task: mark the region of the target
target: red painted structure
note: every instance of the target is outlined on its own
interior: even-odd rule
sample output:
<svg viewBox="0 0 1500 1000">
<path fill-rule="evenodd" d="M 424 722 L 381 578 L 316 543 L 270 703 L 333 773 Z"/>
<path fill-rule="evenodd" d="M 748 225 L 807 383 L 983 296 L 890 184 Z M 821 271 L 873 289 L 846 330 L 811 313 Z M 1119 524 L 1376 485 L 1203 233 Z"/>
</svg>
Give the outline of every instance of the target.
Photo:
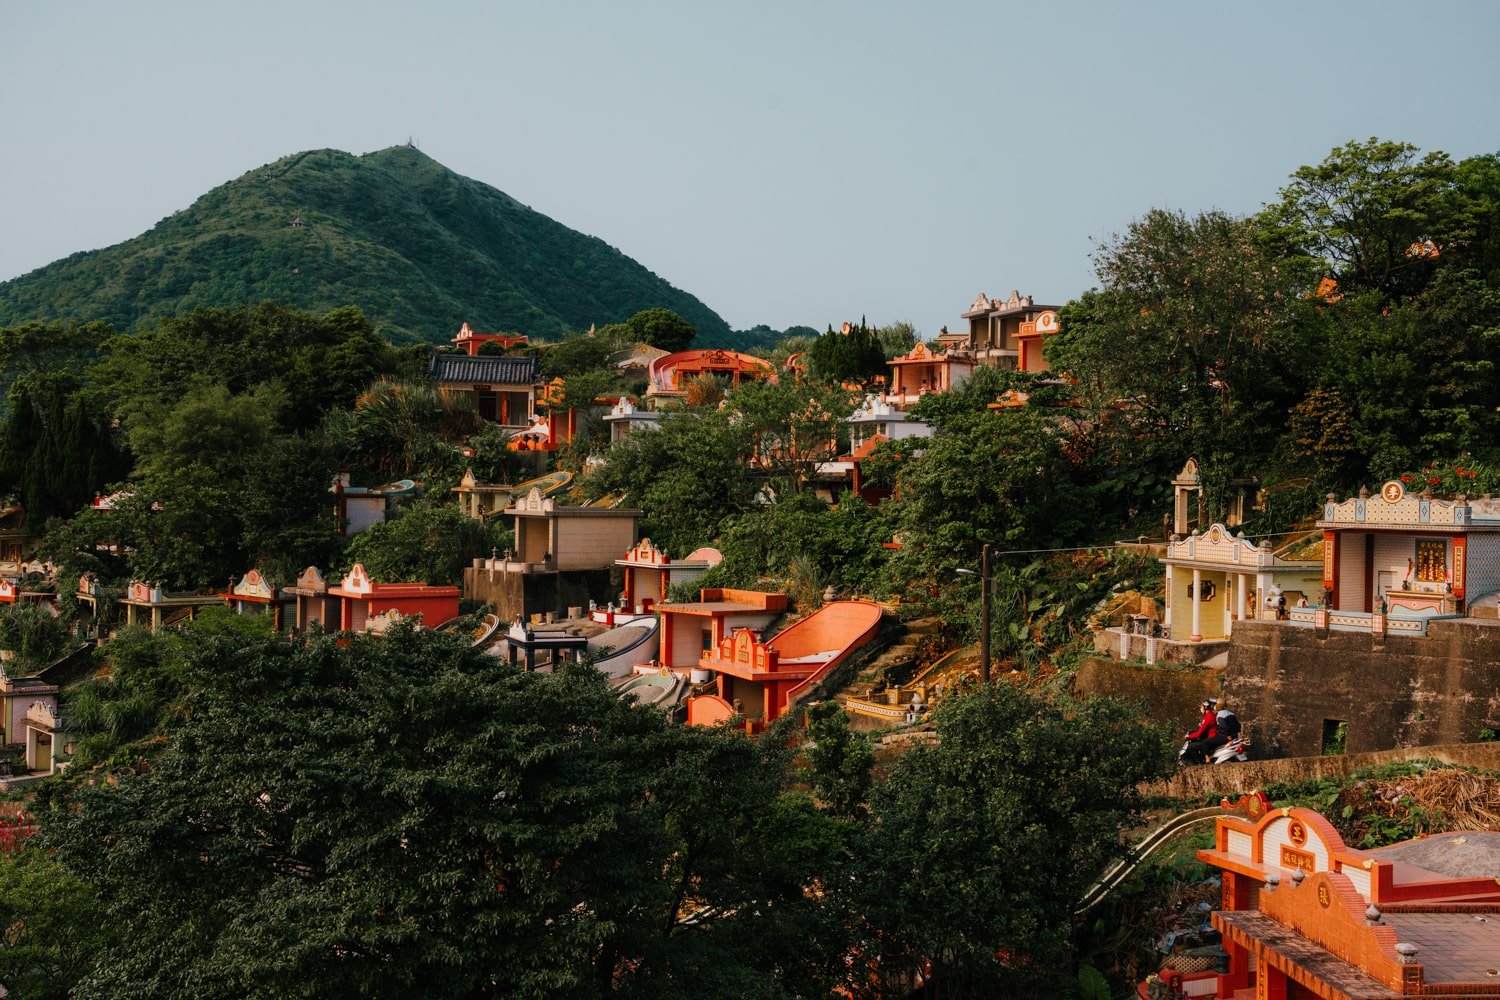
<svg viewBox="0 0 1500 1000">
<path fill-rule="evenodd" d="M 464 349 L 469 356 L 477 356 L 480 344 L 493 342 L 498 344 L 503 350 L 527 344 L 528 338 L 524 335 L 492 334 L 480 334 L 472 330 L 465 321 L 458 334 L 450 342 Z"/>
<path fill-rule="evenodd" d="M 717 672 L 718 693 L 688 700 L 686 721 L 691 725 L 717 725 L 736 715 L 744 715 L 748 732 L 758 732 L 779 717 L 875 634 L 883 612 L 879 605 L 865 601 L 840 601 L 827 604 L 763 643 L 747 630 L 739 630 L 701 655 L 699 668 Z"/>
<path fill-rule="evenodd" d="M 1322 814 L 1303 808 L 1273 808 L 1246 818 L 1228 817 L 1217 820 L 1214 848 L 1198 851 L 1198 859 L 1222 870 L 1222 902 L 1212 918 L 1228 956 L 1226 972 L 1186 974 L 1167 969 L 1159 976 L 1191 997 L 1358 1000 L 1438 995 L 1500 998 L 1500 855 L 1500 833 L 1478 832 L 1439 834 L 1375 850 L 1350 849 Z"/>
<path fill-rule="evenodd" d="M 687 382 L 703 374 L 728 379 L 731 388 L 737 387 L 743 382 L 775 378 L 775 370 L 769 361 L 751 355 L 729 350 L 713 349 L 675 352 L 653 360 L 648 367 L 648 379 L 647 400 L 654 408 L 662 398 L 679 398 L 685 395 Z"/>
<path fill-rule="evenodd" d="M 437 586 L 415 583 L 376 583 L 371 580 L 362 565 L 356 564 L 337 587 L 329 588 L 328 595 L 340 599 L 339 629 L 350 631 L 363 631 L 372 618 L 394 610 L 403 616 L 421 615 L 423 626 L 434 628 L 458 616 L 460 588 L 452 586 Z"/>
<path fill-rule="evenodd" d="M 700 589 L 700 602 L 659 604 L 657 610 L 661 617 L 660 641 L 659 646 L 661 664 L 678 672 L 696 670 L 703 655 L 739 629 L 763 629 L 787 609 L 787 597 L 782 594 L 722 588 Z"/>
</svg>

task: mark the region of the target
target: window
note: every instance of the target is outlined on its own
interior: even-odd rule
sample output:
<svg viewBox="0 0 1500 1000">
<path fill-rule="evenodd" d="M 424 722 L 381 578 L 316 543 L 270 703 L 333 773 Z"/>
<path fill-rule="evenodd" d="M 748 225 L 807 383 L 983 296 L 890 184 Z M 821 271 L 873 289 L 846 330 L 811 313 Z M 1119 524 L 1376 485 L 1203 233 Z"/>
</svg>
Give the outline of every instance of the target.
<svg viewBox="0 0 1500 1000">
<path fill-rule="evenodd" d="M 1339 756 L 1344 755 L 1347 736 L 1348 723 L 1344 720 L 1330 719 L 1324 719 L 1323 724 L 1321 756 Z"/>
</svg>

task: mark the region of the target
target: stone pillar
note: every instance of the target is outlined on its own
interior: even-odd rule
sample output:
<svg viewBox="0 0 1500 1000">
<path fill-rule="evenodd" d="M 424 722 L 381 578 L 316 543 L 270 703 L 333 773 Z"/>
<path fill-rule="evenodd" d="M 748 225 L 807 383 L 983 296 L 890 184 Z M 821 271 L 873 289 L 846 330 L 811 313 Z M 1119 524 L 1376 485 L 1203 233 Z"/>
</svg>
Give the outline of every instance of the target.
<svg viewBox="0 0 1500 1000">
<path fill-rule="evenodd" d="M 1202 578 L 1200 569 L 1194 568 L 1192 572 L 1191 615 L 1191 633 L 1189 638 L 1191 642 L 1201 642 L 1203 638 L 1201 632 L 1201 594 Z"/>
</svg>

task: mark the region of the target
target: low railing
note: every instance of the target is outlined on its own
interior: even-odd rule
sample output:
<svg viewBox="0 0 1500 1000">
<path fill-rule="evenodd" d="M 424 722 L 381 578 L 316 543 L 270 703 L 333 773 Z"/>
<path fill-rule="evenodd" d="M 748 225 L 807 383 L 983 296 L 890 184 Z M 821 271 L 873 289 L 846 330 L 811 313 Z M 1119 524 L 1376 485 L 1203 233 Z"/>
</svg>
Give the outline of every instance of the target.
<svg viewBox="0 0 1500 1000">
<path fill-rule="evenodd" d="M 1397 634 L 1405 636 L 1426 636 L 1429 622 L 1440 620 L 1450 620 L 1463 617 L 1457 614 L 1408 616 L 1345 610 L 1317 608 L 1294 608 L 1288 610 L 1288 617 L 1282 624 L 1298 627 L 1378 634 Z"/>
</svg>

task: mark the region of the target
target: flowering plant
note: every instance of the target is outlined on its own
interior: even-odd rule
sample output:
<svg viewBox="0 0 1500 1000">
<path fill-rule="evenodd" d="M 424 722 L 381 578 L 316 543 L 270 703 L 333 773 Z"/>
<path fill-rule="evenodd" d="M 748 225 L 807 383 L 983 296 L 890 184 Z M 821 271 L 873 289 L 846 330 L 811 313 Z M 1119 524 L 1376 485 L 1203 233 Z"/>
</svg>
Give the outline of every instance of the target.
<svg viewBox="0 0 1500 1000">
<path fill-rule="evenodd" d="M 1420 492 L 1430 489 L 1435 495 L 1452 496 L 1462 494 L 1472 497 L 1485 493 L 1500 492 L 1500 471 L 1465 454 L 1452 461 L 1437 461 L 1429 463 L 1420 470 L 1401 474 L 1398 479 L 1411 491 Z"/>
</svg>

